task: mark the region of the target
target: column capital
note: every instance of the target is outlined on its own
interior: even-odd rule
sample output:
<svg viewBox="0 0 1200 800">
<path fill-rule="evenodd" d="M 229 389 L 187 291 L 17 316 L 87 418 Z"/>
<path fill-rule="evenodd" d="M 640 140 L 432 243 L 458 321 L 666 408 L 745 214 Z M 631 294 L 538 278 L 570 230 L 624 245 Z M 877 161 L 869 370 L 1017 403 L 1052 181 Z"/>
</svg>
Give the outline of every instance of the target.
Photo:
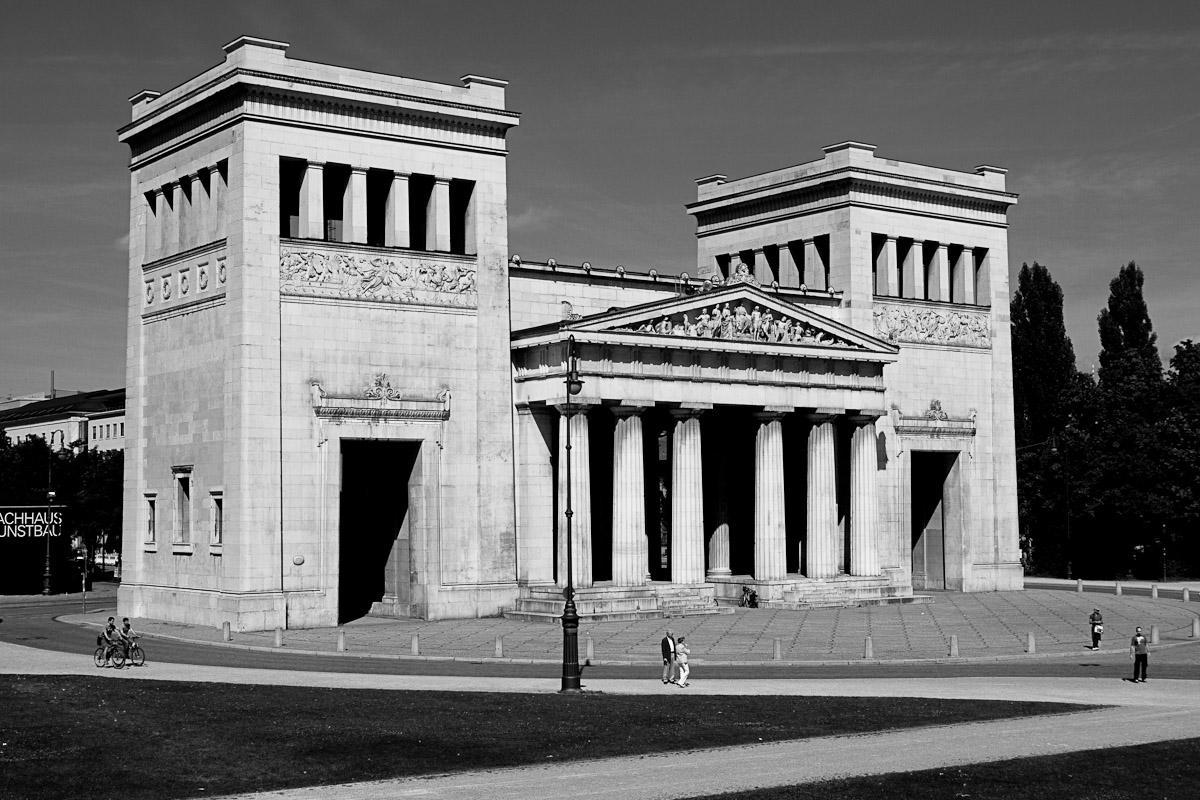
<svg viewBox="0 0 1200 800">
<path fill-rule="evenodd" d="M 865 425 L 872 424 L 885 415 L 885 411 L 874 409 L 864 409 L 848 413 L 846 417 L 849 421 L 857 425 Z"/>
<path fill-rule="evenodd" d="M 688 403 L 676 408 L 671 408 L 667 411 L 673 419 L 680 420 L 697 418 L 712 408 L 711 404 Z"/>
<path fill-rule="evenodd" d="M 768 423 L 781 420 L 785 417 L 787 412 L 779 410 L 766 410 L 752 413 L 753 418 L 759 421 Z"/>
<path fill-rule="evenodd" d="M 351 165 L 350 168 L 351 173 L 360 173 L 364 174 L 368 171 L 367 167 L 363 166 Z"/>
<path fill-rule="evenodd" d="M 165 194 L 165 190 L 163 186 L 157 186 L 150 191 L 156 196 L 162 196 Z"/>
<path fill-rule="evenodd" d="M 326 162 L 318 161 L 312 161 L 310 160 L 305 162 L 306 168 L 318 169 L 322 170 L 326 164 Z"/>
<path fill-rule="evenodd" d="M 822 424 L 829 421 L 838 416 L 845 415 L 845 410 L 836 408 L 817 408 L 810 412 L 806 412 L 804 416 L 806 420 L 815 425 Z"/>
<path fill-rule="evenodd" d="M 450 184 L 451 179 L 447 177 L 443 177 L 435 176 L 434 178 L 435 184 Z"/>
<path fill-rule="evenodd" d="M 566 402 L 552 404 L 561 416 L 568 416 L 566 415 L 574 416 L 581 413 L 586 414 L 592 406 L 598 405 L 598 402 L 591 399 L 578 399 L 570 401 L 569 408 Z"/>
<path fill-rule="evenodd" d="M 627 405 L 621 405 L 608 407 L 611 412 L 619 419 L 634 416 L 639 416 L 645 412 L 648 406 L 639 404 L 631 404 Z"/>
<path fill-rule="evenodd" d="M 202 171 L 207 171 L 211 178 L 211 175 L 219 173 L 220 168 L 218 164 L 212 164 L 202 168 Z"/>
</svg>

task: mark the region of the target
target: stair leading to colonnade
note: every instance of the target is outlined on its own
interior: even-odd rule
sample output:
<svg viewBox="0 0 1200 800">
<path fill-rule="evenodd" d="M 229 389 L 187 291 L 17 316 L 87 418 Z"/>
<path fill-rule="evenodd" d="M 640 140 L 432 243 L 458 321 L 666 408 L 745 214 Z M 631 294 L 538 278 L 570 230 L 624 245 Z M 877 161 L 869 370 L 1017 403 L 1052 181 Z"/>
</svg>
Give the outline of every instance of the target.
<svg viewBox="0 0 1200 800">
<path fill-rule="evenodd" d="M 722 608 L 716 605 L 713 584 L 685 584 L 651 583 L 641 587 L 619 587 L 606 582 L 597 582 L 594 586 L 576 590 L 575 601 L 577 612 L 581 620 L 593 622 L 638 620 L 695 615 L 732 613 L 732 608 Z M 503 611 L 504 618 L 558 623 L 563 613 L 565 601 L 561 589 L 551 585 L 525 587 L 514 607 Z"/>
</svg>

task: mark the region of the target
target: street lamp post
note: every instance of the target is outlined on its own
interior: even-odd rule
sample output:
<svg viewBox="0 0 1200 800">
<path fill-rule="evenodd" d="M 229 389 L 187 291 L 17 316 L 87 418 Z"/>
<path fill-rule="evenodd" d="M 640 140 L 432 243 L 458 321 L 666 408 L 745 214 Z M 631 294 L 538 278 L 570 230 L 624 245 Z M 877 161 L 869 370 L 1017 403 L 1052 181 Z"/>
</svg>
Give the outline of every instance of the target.
<svg viewBox="0 0 1200 800">
<path fill-rule="evenodd" d="M 566 484 L 565 506 L 566 534 L 566 586 L 563 592 L 565 605 L 562 617 L 563 637 L 563 656 L 561 693 L 579 693 L 581 689 L 581 675 L 578 660 L 578 635 L 579 619 L 574 601 L 572 535 L 572 520 L 573 516 L 572 501 L 571 453 L 572 449 L 571 438 L 572 417 L 571 397 L 580 393 L 583 384 L 578 375 L 574 335 L 568 337 L 567 372 L 565 380 L 566 392 L 566 429 L 565 436 Z"/>
<path fill-rule="evenodd" d="M 44 570 L 44 574 L 43 595 L 51 595 L 51 589 L 52 573 L 51 570 L 51 555 L 50 544 L 51 536 L 49 530 L 52 526 L 51 516 L 52 512 L 52 504 L 57 494 L 52 490 L 47 490 L 47 507 L 46 522 L 47 526 L 46 537 L 46 552 Z"/>
</svg>

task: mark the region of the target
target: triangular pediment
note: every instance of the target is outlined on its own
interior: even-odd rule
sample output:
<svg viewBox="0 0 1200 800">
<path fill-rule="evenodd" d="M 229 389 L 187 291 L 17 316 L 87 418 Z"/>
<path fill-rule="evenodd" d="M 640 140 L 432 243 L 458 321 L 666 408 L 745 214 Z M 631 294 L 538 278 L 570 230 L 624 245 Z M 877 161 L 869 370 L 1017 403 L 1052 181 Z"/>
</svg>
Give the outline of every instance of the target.
<svg viewBox="0 0 1200 800">
<path fill-rule="evenodd" d="M 691 339 L 698 348 L 709 342 L 722 342 L 860 351 L 867 353 L 895 354 L 898 349 L 889 343 L 748 284 L 741 284 L 687 296 L 667 299 L 563 322 L 555 327 L 561 333 L 611 335 L 615 337 L 644 339 L 645 343 L 680 344 L 679 339 Z M 514 334 L 515 339 L 534 330 Z"/>
</svg>

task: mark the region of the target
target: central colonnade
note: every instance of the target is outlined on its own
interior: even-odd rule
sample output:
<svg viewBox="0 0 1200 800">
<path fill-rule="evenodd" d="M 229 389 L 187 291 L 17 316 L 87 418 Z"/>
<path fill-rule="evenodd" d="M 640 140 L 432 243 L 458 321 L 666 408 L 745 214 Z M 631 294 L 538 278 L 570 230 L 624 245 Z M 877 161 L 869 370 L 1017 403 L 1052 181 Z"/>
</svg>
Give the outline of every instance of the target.
<svg viewBox="0 0 1200 800">
<path fill-rule="evenodd" d="M 798 520 L 788 521 L 787 509 L 803 497 L 804 522 L 794 559 L 807 579 L 880 575 L 877 496 L 876 413 L 849 414 L 839 409 L 798 410 L 786 407 L 723 407 L 716 411 L 706 404 L 681 404 L 670 407 L 628 402 L 609 405 L 574 401 L 569 405 L 543 406 L 529 411 L 535 417 L 557 417 L 543 429 L 557 429 L 557 458 L 553 461 L 555 561 L 554 579 L 559 587 L 566 585 L 566 440 L 570 425 L 571 490 L 574 586 L 587 589 L 595 583 L 595 527 L 611 513 L 611 576 L 614 587 L 642 587 L 650 580 L 651 568 L 649 502 L 660 493 L 659 481 L 669 475 L 669 507 L 660 515 L 669 521 L 669 581 L 674 584 L 697 584 L 732 574 L 732 551 L 750 546 L 753 552 L 751 578 L 756 581 L 780 581 L 788 578 L 788 529 L 799 529 Z M 719 432 L 739 448 L 751 444 L 738 438 L 753 430 L 753 464 L 733 462 L 718 468 L 741 474 L 752 468 L 753 493 L 752 526 L 731 521 L 728 499 L 721 496 L 726 490 L 716 476 L 706 475 L 706 447 L 719 446 L 711 429 L 705 434 L 701 418 L 714 414 L 747 422 Z M 612 425 L 611 458 L 612 508 L 593 508 L 593 472 L 609 468 L 602 461 L 608 444 L 592 438 L 605 435 Z M 657 421 L 669 444 L 663 475 L 647 474 L 647 417 Z M 805 446 L 803 454 L 785 450 L 785 426 L 795 434 L 794 426 L 803 426 Z M 803 486 L 785 470 L 786 459 L 803 459 Z M 847 455 L 841 455 L 838 444 L 849 436 Z M 848 456 L 849 470 L 839 469 L 839 460 Z M 752 529 L 752 543 L 743 540 Z"/>
</svg>

